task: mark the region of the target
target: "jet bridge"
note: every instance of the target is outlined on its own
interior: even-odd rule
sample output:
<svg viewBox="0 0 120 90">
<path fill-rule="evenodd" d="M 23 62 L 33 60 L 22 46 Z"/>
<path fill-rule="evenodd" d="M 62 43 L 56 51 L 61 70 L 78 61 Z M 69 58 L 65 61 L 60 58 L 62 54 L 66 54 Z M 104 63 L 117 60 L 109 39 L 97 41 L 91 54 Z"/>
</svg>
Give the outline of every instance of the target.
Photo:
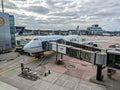
<svg viewBox="0 0 120 90">
<path fill-rule="evenodd" d="M 71 57 L 78 58 L 78 59 L 86 61 L 95 65 L 97 65 L 97 72 L 96 79 L 100 81 L 102 81 L 103 78 L 102 73 L 102 69 L 106 68 L 104 67 L 106 66 L 110 68 L 111 68 L 115 69 L 120 70 L 120 52 L 118 51 L 110 51 L 110 50 L 108 51 L 104 49 L 99 48 L 90 46 L 91 45 L 85 45 L 74 42 L 68 42 L 68 41 L 63 44 L 59 43 L 53 42 L 44 42 L 48 44 L 45 45 L 47 45 L 45 49 L 50 50 L 56 51 L 57 54 L 58 52 L 69 56 Z"/>
<path fill-rule="evenodd" d="M 85 49 L 72 46 L 63 44 L 61 44 L 54 42 L 49 42 L 49 45 L 48 43 L 49 46 L 46 46 L 49 48 L 46 50 L 52 50 L 63 54 L 67 55 L 71 57 L 77 58 L 81 60 L 84 60 L 93 64 L 98 64 L 96 63 L 97 61 L 95 59 L 97 53 L 100 53 L 100 51 L 93 51 L 85 50 Z"/>
</svg>

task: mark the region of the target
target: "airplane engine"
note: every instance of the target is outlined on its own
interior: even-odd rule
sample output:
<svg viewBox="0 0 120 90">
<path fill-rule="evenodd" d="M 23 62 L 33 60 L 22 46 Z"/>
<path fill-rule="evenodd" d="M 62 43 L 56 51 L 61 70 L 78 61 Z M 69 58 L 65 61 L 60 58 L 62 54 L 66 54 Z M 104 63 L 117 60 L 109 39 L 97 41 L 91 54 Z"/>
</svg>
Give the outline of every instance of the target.
<svg viewBox="0 0 120 90">
<path fill-rule="evenodd" d="M 97 44 L 93 44 L 94 47 L 98 47 L 98 45 Z"/>
</svg>

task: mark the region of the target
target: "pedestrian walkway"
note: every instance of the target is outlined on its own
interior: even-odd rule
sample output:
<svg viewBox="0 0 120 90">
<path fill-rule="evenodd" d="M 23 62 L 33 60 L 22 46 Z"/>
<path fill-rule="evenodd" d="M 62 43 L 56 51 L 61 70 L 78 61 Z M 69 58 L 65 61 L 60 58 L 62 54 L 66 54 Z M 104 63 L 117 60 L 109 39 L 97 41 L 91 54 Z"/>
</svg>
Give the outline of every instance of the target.
<svg viewBox="0 0 120 90">
<path fill-rule="evenodd" d="M 103 70 L 103 77 L 104 75 L 103 81 L 98 81 L 96 80 L 96 76 L 92 77 L 90 80 L 90 81 L 98 84 L 101 85 L 105 86 L 107 90 L 120 90 L 120 72 L 115 73 L 115 74 L 110 77 L 107 76 L 107 71 L 105 70 Z"/>
<path fill-rule="evenodd" d="M 0 90 L 21 90 L 8 84 L 1 81 L 0 82 Z"/>
</svg>

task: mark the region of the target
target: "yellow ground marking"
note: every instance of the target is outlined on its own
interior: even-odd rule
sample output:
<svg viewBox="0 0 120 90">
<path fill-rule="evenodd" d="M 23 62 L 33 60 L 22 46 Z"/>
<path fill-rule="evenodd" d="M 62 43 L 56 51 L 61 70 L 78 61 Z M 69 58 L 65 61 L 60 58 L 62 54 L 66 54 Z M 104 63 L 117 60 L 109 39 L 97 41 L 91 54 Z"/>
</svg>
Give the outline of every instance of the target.
<svg viewBox="0 0 120 90">
<path fill-rule="evenodd" d="M 33 57 L 32 60 L 38 60 L 38 58 Z"/>
<path fill-rule="evenodd" d="M 8 72 L 18 68 L 20 67 L 20 62 L 19 64 L 9 68 L 5 70 L 0 72 L 0 76 Z M 30 63 L 34 60 L 30 59 L 29 61 L 23 62 L 25 65 Z"/>
<path fill-rule="evenodd" d="M 49 57 L 56 52 L 52 51 L 47 51 L 45 52 L 44 53 L 44 54 L 45 57 Z M 42 60 L 43 58 L 40 59 L 33 57 L 32 60 Z"/>
<path fill-rule="evenodd" d="M 20 67 L 20 62 L 19 64 L 12 67 L 8 68 L 5 70 L 0 72 L 0 76 L 6 73 L 16 69 Z M 42 60 L 42 57 L 41 59 L 35 58 L 31 58 L 31 59 L 25 62 L 23 62 L 25 65 L 30 63 L 34 61 L 35 60 Z M 48 57 L 52 55 L 53 53 L 54 55 L 54 51 L 49 51 L 45 52 L 45 57 Z M 21 63 L 22 63 L 22 62 L 21 61 Z"/>
<path fill-rule="evenodd" d="M 48 51 L 44 53 L 46 58 L 47 57 L 48 57 L 55 53 L 54 51 Z"/>
</svg>

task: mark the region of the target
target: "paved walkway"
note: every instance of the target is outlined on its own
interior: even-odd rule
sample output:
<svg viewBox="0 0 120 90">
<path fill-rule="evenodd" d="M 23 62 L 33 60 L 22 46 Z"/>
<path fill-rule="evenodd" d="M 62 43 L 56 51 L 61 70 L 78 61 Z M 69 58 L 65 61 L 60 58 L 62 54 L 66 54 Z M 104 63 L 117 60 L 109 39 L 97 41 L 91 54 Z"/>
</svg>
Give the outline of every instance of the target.
<svg viewBox="0 0 120 90">
<path fill-rule="evenodd" d="M 120 72 L 118 72 L 115 74 L 111 76 L 111 77 L 110 79 L 107 75 L 107 73 L 106 69 L 102 71 L 104 72 L 102 73 L 104 76 L 103 81 L 98 81 L 96 80 L 96 76 L 93 77 L 89 80 L 92 82 L 96 83 L 100 85 L 104 85 L 105 86 L 107 90 L 120 90 Z"/>
<path fill-rule="evenodd" d="M 61 73 L 56 72 L 51 70 L 51 74 L 47 75 L 46 77 L 42 76 L 39 77 L 41 78 L 36 81 L 32 81 L 18 76 L 21 72 L 20 68 L 15 68 L 9 71 L 2 74 L 1 73 L 0 80 L 1 81 L 2 81 L 15 87 L 20 89 L 21 90 L 106 90 L 106 88 L 104 86 L 92 83 L 87 81 L 83 81 L 80 77 L 80 80 L 79 78 L 75 78 L 74 76 L 77 72 L 76 73 L 76 69 L 80 71 L 85 69 L 89 70 L 84 72 L 88 72 L 90 71 L 91 73 L 89 66 L 89 64 L 77 62 L 78 61 L 80 60 L 71 59 L 73 60 L 69 61 L 73 63 L 66 64 L 67 66 L 68 64 L 67 69 L 70 69 L 74 71 L 75 69 L 75 73 L 71 75 L 70 73 L 70 75 L 63 72 Z M 34 61 L 28 64 L 28 66 L 29 66 L 34 69 L 38 71 L 39 69 L 40 71 L 41 66 L 38 66 L 40 62 L 41 61 L 38 61 L 34 60 Z M 60 68 L 56 67 L 55 70 L 60 69 L 58 70 L 62 71 L 60 66 Z M 52 60 L 56 57 L 51 57 L 53 58 L 48 58 Z M 2 85 L 7 88 L 10 86 Z M 0 89 L 1 90 L 10 90 L 8 89 Z M 94 75 L 94 70 L 92 72 Z M 80 63 L 80 66 L 77 64 Z M 77 69 L 80 68 L 81 68 L 81 70 Z M 92 75 L 88 75 L 86 76 L 90 76 Z M 11 90 L 15 90 L 17 89 L 13 89 Z M 68 58 L 69 57 L 65 58 L 68 59 Z M 88 67 L 86 66 L 87 64 L 88 66 Z M 65 62 L 67 62 L 66 60 Z M 50 69 L 49 67 L 48 69 Z M 54 69 L 53 67 L 52 69 Z M 72 72 L 71 70 L 70 72 Z M 82 74 L 81 72 L 80 74 Z M 83 74 L 82 76 L 84 76 Z M 91 65 L 90 66 L 91 68 Z"/>
<path fill-rule="evenodd" d="M 18 57 L 18 53 L 13 52 L 9 52 L 11 53 L 0 54 L 0 61 L 7 61 L 12 60 Z"/>
<path fill-rule="evenodd" d="M 87 81 L 80 80 L 76 78 L 74 78 L 70 76 L 64 74 L 54 73 L 56 72 L 51 72 L 51 74 L 46 77 L 40 77 L 40 79 L 36 81 L 34 81 L 28 80 L 18 76 L 17 75 L 19 72 L 19 70 L 14 70 L 14 71 L 7 73 L 2 76 L 0 76 L 0 80 L 5 82 L 20 89 L 21 90 L 106 90 L 105 87 L 100 85 L 91 83 Z M 9 89 L 12 90 L 18 90 L 16 89 Z M 0 90 L 4 90 L 5 89 L 0 89 Z M 10 90 L 8 89 L 7 89 L 5 90 Z"/>
<path fill-rule="evenodd" d="M 1 81 L 0 82 L 0 90 L 21 90 L 8 84 Z"/>
<path fill-rule="evenodd" d="M 77 59 L 70 57 L 69 57 L 65 55 L 64 55 L 63 59 L 64 65 L 56 65 L 55 62 L 55 58 L 50 62 L 44 65 L 45 67 L 46 68 L 55 72 L 57 72 L 63 74 L 70 75 L 70 76 L 78 78 L 82 80 L 88 80 L 96 74 L 96 66 L 82 60 Z"/>
</svg>

